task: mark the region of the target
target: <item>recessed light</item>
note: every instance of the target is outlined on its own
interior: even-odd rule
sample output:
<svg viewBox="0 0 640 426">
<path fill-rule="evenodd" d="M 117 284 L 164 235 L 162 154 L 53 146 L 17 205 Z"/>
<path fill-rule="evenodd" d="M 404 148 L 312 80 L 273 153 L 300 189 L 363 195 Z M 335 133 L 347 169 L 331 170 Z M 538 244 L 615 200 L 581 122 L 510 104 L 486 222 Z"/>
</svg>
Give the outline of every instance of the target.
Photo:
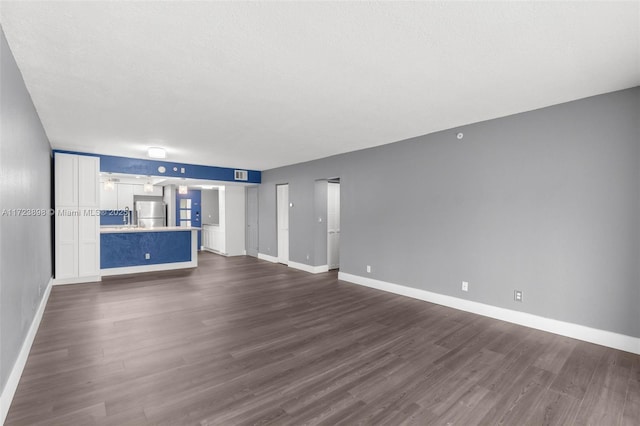
<svg viewBox="0 0 640 426">
<path fill-rule="evenodd" d="M 158 158 L 162 159 L 166 158 L 166 153 L 165 149 L 158 147 L 152 147 L 148 148 L 148 156 L 152 158 Z"/>
</svg>

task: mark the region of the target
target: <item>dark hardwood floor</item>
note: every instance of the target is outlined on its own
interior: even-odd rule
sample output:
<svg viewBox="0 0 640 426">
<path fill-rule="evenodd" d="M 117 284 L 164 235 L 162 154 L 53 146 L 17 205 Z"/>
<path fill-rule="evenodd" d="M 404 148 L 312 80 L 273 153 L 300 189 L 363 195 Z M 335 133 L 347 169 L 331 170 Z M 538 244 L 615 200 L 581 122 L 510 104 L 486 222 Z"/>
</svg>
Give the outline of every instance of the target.
<svg viewBox="0 0 640 426">
<path fill-rule="evenodd" d="M 639 356 L 339 281 L 336 273 L 313 275 L 248 257 L 227 258 L 203 252 L 197 270 L 159 273 L 105 279 L 102 284 L 85 284 L 54 287 L 6 422 L 10 425 L 64 425 L 300 424 L 468 425 L 478 424 L 537 425 L 547 424 L 640 425 L 640 356 Z"/>
</svg>

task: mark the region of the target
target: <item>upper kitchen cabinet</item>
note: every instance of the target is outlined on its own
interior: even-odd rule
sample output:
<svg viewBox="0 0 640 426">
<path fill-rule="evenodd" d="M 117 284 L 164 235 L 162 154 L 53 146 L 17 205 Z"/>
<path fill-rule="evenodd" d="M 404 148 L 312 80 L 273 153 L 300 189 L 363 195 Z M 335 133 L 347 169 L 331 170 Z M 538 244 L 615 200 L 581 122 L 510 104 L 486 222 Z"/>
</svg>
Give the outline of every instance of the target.
<svg viewBox="0 0 640 426">
<path fill-rule="evenodd" d="M 54 174 L 55 184 L 55 206 L 78 206 L 78 155 L 56 153 L 55 158 L 55 170 Z"/>
<path fill-rule="evenodd" d="M 115 187 L 110 190 L 105 189 L 105 185 L 101 183 L 100 188 L 100 210 L 118 210 L 118 206 L 117 193 Z"/>
<path fill-rule="evenodd" d="M 163 197 L 163 188 L 160 186 L 153 186 L 153 192 L 144 192 L 144 185 L 140 184 L 120 183 L 116 183 L 113 190 L 105 190 L 104 185 L 100 185 L 100 210 L 123 210 L 128 209 L 132 212 L 134 201 L 134 196 L 138 195 Z"/>
<path fill-rule="evenodd" d="M 98 157 L 78 156 L 78 205 L 81 207 L 97 208 L 100 202 L 99 193 L 100 182 L 99 181 L 99 168 L 100 160 Z"/>
<path fill-rule="evenodd" d="M 97 207 L 99 204 L 99 157 L 82 156 L 70 154 L 56 153 L 55 158 L 55 205 L 59 206 L 80 207 L 84 206 L 89 207 Z"/>
<path fill-rule="evenodd" d="M 117 210 L 126 210 L 133 211 L 133 205 L 134 185 L 126 184 L 116 184 L 117 200 Z"/>
<path fill-rule="evenodd" d="M 144 189 L 144 185 L 140 185 L 136 184 L 137 185 L 131 185 L 135 188 L 133 188 L 133 195 L 154 196 L 158 196 L 162 197 L 163 195 L 163 188 L 160 186 L 152 186 L 152 191 L 150 192 L 145 192 Z"/>
</svg>

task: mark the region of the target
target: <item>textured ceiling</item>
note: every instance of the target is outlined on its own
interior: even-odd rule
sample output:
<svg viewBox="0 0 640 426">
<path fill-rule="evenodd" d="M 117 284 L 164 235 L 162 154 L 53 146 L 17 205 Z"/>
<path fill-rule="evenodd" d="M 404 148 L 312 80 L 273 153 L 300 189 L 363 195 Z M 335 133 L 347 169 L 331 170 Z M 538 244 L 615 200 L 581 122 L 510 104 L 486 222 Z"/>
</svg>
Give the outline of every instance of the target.
<svg viewBox="0 0 640 426">
<path fill-rule="evenodd" d="M 469 2 L 376 3 L 362 2 L 233 3 L 211 2 L 1 2 L 1 23 L 53 148 L 144 158 L 146 146 L 166 146 L 171 161 L 259 169 L 265 169 L 393 142 L 419 135 L 634 86 L 640 85 L 640 2 Z"/>
</svg>

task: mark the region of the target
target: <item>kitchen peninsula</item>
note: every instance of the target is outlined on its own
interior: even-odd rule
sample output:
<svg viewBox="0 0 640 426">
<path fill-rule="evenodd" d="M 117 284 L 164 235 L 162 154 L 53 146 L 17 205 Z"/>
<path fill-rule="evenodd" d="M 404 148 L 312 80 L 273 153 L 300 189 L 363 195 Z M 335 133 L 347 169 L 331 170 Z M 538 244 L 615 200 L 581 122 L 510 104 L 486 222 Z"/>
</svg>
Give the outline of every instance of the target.
<svg viewBox="0 0 640 426">
<path fill-rule="evenodd" d="M 197 233 L 201 228 L 172 226 L 150 228 L 121 226 L 117 227 L 107 227 L 100 227 L 100 267 L 102 276 L 178 269 L 193 268 L 197 267 Z"/>
</svg>

